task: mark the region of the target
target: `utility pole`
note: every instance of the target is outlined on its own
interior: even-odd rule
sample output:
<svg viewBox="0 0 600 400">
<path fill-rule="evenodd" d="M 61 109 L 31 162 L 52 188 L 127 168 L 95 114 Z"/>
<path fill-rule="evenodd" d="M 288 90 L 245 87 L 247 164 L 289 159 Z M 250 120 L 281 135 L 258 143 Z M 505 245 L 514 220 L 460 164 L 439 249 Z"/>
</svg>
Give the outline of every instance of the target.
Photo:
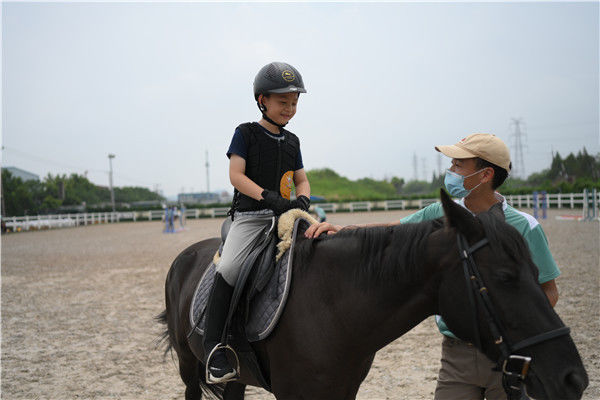
<svg viewBox="0 0 600 400">
<path fill-rule="evenodd" d="M 114 154 L 108 154 L 109 162 L 109 184 L 111 197 L 112 211 L 115 212 L 115 203 L 113 185 L 113 176 L 112 163 L 112 159 L 116 157 L 115 156 Z"/>
<path fill-rule="evenodd" d="M 524 167 L 523 148 L 524 144 L 522 139 L 527 135 L 521 129 L 521 125 L 524 124 L 523 120 L 520 118 L 512 118 L 511 122 L 511 126 L 513 130 L 511 137 L 513 140 L 513 172 L 515 176 L 526 180 L 525 165 Z"/>
<path fill-rule="evenodd" d="M 209 176 L 209 165 L 208 152 L 207 149 L 205 153 L 206 157 L 206 161 L 205 165 L 206 169 L 206 175 L 207 189 L 207 193 L 210 193 Z"/>
<path fill-rule="evenodd" d="M 0 209 L 0 216 L 4 217 L 5 215 L 6 210 L 5 209 L 5 198 L 3 189 L 4 185 L 2 184 L 0 184 L 0 196 L 1 200 Z M 1 148 L 2 152 L 5 149 L 3 145 Z M 2 160 L 4 160 L 4 157 L 2 157 Z"/>
</svg>

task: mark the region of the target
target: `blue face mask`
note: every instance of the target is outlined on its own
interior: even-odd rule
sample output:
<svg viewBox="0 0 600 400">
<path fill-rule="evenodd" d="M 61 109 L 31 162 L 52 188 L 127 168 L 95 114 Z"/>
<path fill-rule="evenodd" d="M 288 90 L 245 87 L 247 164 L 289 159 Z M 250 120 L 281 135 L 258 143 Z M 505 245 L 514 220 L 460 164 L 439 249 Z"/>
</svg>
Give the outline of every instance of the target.
<svg viewBox="0 0 600 400">
<path fill-rule="evenodd" d="M 461 198 L 467 197 L 471 192 L 473 190 L 483 183 L 481 182 L 470 190 L 464 189 L 464 179 L 474 175 L 484 170 L 485 169 L 480 170 L 467 176 L 463 176 L 449 170 L 446 171 L 444 182 L 446 188 L 451 196 Z"/>
</svg>

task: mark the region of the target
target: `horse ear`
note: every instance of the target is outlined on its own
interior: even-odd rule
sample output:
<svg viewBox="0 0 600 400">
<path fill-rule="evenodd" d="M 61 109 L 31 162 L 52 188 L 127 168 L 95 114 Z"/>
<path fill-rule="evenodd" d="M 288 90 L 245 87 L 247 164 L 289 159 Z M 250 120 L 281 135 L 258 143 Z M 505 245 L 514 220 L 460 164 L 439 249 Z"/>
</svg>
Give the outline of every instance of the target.
<svg viewBox="0 0 600 400">
<path fill-rule="evenodd" d="M 470 211 L 453 201 L 444 189 L 440 189 L 440 196 L 446 219 L 447 226 L 455 228 L 466 236 L 470 237 L 478 233 L 478 224 L 475 218 Z"/>
<path fill-rule="evenodd" d="M 505 214 L 504 214 L 502 202 L 498 202 L 493 205 L 488 211 L 490 214 L 502 221 L 505 221 Z"/>
</svg>

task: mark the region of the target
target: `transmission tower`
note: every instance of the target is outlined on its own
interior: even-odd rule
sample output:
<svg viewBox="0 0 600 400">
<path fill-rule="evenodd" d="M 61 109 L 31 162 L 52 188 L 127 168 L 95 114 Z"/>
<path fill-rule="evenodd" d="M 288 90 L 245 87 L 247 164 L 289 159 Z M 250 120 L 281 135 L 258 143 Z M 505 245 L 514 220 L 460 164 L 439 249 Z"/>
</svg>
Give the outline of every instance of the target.
<svg viewBox="0 0 600 400">
<path fill-rule="evenodd" d="M 416 182 L 418 179 L 418 161 L 416 153 L 414 153 L 413 156 L 413 178 Z"/>
<path fill-rule="evenodd" d="M 512 118 L 510 124 L 512 132 L 511 134 L 513 151 L 512 152 L 512 175 L 526 180 L 526 177 L 523 154 L 523 147 L 527 145 L 523 142 L 526 137 L 526 133 L 522 129 L 522 125 L 524 128 L 524 121 L 520 118 Z"/>
</svg>

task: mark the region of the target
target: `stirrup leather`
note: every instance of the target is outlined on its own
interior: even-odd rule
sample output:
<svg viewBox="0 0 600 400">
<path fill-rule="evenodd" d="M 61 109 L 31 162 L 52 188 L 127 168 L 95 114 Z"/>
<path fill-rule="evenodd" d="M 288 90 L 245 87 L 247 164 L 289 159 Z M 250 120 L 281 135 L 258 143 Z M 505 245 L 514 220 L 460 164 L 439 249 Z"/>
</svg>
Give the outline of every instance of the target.
<svg viewBox="0 0 600 400">
<path fill-rule="evenodd" d="M 240 377 L 240 362 L 237 354 L 231 346 L 227 344 L 223 345 L 224 344 L 219 343 L 212 349 L 207 358 L 205 368 L 206 382 L 209 384 L 221 383 L 238 380 Z M 211 359 L 216 351 L 221 349 L 225 349 L 223 350 L 229 351 L 233 354 L 235 358 L 236 364 L 234 368 L 236 375 L 232 377 L 225 379 L 220 379 L 217 381 L 211 379 L 211 375 L 209 369 Z"/>
</svg>

